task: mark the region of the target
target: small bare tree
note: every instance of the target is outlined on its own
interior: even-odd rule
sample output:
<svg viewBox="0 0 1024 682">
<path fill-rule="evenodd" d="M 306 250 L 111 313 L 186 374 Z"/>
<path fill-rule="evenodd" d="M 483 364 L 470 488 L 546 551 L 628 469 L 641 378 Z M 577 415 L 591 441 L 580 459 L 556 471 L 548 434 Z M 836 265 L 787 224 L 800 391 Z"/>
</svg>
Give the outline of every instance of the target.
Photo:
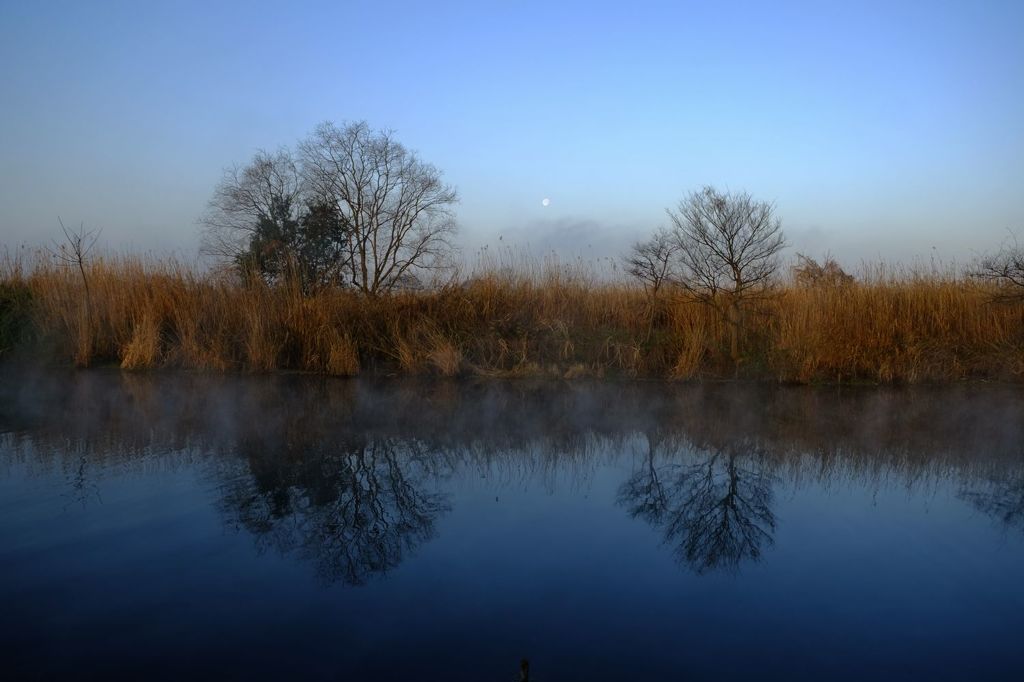
<svg viewBox="0 0 1024 682">
<path fill-rule="evenodd" d="M 85 230 L 83 223 L 77 230 L 72 230 L 66 227 L 58 216 L 58 221 L 64 236 L 64 241 L 54 240 L 50 252 L 58 264 L 68 267 L 72 267 L 78 270 L 83 284 L 85 305 L 87 312 L 91 309 L 91 294 L 85 269 L 85 265 L 88 256 L 97 242 L 102 230 Z"/>
<path fill-rule="evenodd" d="M 81 278 L 84 292 L 82 314 L 79 331 L 79 344 L 76 360 L 79 364 L 87 364 L 91 354 L 91 335 L 93 314 L 91 292 L 85 266 L 89 255 L 99 239 L 102 230 L 86 230 L 82 223 L 77 230 L 68 229 L 58 216 L 59 223 L 65 239 L 60 242 L 54 239 L 53 246 L 49 251 L 59 266 L 77 269 Z"/>
<path fill-rule="evenodd" d="M 721 193 L 709 185 L 681 200 L 676 209 L 667 211 L 672 224 L 672 235 L 678 246 L 678 273 L 676 282 L 699 301 L 712 307 L 720 313 L 730 326 L 732 358 L 738 370 L 741 359 L 740 342 L 748 303 L 761 297 L 770 289 L 779 266 L 779 253 L 786 246 L 780 220 L 776 217 L 774 205 L 768 202 L 754 200 L 748 193 Z"/>
<path fill-rule="evenodd" d="M 640 281 L 651 298 L 656 298 L 666 282 L 671 282 L 678 277 L 677 257 L 680 247 L 673 234 L 666 229 L 660 228 L 648 240 L 636 242 L 625 259 L 627 272 Z"/>
<path fill-rule="evenodd" d="M 1011 235 L 1003 245 L 999 252 L 981 257 L 976 264 L 970 274 L 974 277 L 981 280 L 995 283 L 1000 289 L 997 299 L 1010 302 L 1024 300 L 1024 249 L 1018 243 L 1015 236 Z"/>
<path fill-rule="evenodd" d="M 426 163 L 395 140 L 390 131 L 374 131 L 364 121 L 338 127 L 326 121 L 299 145 L 302 173 L 308 189 L 317 201 L 336 207 L 348 228 L 346 271 L 348 283 L 368 295 L 415 283 L 426 272 L 449 266 L 453 247 L 450 240 L 455 231 L 453 207 L 457 200 L 456 190 L 442 182 L 441 171 Z"/>
</svg>

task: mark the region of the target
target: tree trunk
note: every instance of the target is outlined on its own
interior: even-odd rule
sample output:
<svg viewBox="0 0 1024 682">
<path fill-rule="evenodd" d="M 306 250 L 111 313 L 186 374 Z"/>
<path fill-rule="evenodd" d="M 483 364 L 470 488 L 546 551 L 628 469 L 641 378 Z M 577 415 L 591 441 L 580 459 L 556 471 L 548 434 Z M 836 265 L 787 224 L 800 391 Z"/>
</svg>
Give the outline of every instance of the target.
<svg viewBox="0 0 1024 682">
<path fill-rule="evenodd" d="M 730 347 L 731 357 L 734 364 L 735 377 L 739 378 L 740 366 L 742 360 L 740 346 L 740 338 L 743 323 L 742 314 L 739 298 L 732 296 L 729 305 L 728 316 L 730 331 Z"/>
</svg>

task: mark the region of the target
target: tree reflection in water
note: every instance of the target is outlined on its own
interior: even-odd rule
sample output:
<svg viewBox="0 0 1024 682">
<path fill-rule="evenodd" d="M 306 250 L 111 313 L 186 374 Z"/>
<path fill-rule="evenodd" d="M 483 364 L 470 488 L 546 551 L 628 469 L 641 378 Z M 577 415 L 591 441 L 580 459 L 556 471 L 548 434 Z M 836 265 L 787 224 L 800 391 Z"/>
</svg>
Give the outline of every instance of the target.
<svg viewBox="0 0 1024 682">
<path fill-rule="evenodd" d="M 13 465 L 33 475 L 63 475 L 80 506 L 100 503 L 98 482 L 106 472 L 141 466 L 155 475 L 164 470 L 197 470 L 214 482 L 220 511 L 230 523 L 253 534 L 260 548 L 311 560 L 323 581 L 359 584 L 394 568 L 434 534 L 436 521 L 448 508 L 446 478 L 470 477 L 548 490 L 564 484 L 586 490 L 596 471 L 638 451 L 638 465 L 624 483 L 611 483 L 622 509 L 658 529 L 681 563 L 699 573 L 736 569 L 763 556 L 775 536 L 774 491 L 777 486 L 877 486 L 896 481 L 909 489 L 949 483 L 961 498 L 1002 524 L 1024 529 L 1024 399 L 1016 389 L 993 387 L 947 387 L 940 390 L 845 390 L 734 385 L 666 385 L 367 382 L 338 382 L 286 377 L 216 377 L 190 374 L 148 375 L 87 372 L 0 377 L 0 468 Z"/>
<path fill-rule="evenodd" d="M 448 508 L 442 495 L 426 490 L 425 479 L 431 473 L 428 460 L 414 442 L 385 437 L 369 437 L 361 442 L 335 443 L 310 440 L 288 440 L 277 450 L 247 440 L 240 446 L 250 469 L 231 480 L 222 504 L 227 516 L 252 533 L 261 547 L 299 555 L 313 563 L 321 580 L 356 585 L 397 566 L 416 546 L 433 536 L 435 518 Z"/>
<path fill-rule="evenodd" d="M 994 479 L 977 488 L 963 491 L 960 496 L 970 503 L 981 512 L 992 517 L 996 521 L 1007 528 L 1015 528 L 1024 532 L 1024 471 L 1014 476 Z"/>
<path fill-rule="evenodd" d="M 775 518 L 771 508 L 773 476 L 765 470 L 756 454 L 742 454 L 731 449 L 699 449 L 685 442 L 649 434 L 647 451 L 643 464 L 620 488 L 619 501 L 634 518 L 640 518 L 661 530 L 666 544 L 672 547 L 677 559 L 699 573 L 720 569 L 736 569 L 746 560 L 758 561 L 764 548 L 773 545 Z M 659 454 L 664 461 L 658 464 Z"/>
</svg>

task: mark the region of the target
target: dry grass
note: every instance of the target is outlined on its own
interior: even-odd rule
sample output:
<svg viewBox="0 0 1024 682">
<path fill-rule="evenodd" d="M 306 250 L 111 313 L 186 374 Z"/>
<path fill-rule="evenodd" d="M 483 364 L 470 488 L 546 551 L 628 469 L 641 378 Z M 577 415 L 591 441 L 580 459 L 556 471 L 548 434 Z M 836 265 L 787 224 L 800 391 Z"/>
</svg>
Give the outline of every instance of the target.
<svg viewBox="0 0 1024 682">
<path fill-rule="evenodd" d="M 200 272 L 182 264 L 126 256 L 95 259 L 87 269 L 93 299 L 87 308 L 79 274 L 41 258 L 6 262 L 0 269 L 0 287 L 24 292 L 31 303 L 32 349 L 59 361 L 81 365 L 116 363 L 129 370 L 170 366 L 219 371 L 295 370 L 350 377 L 363 371 L 452 375 L 522 376 L 539 374 L 569 378 L 612 376 L 676 378 L 733 377 L 736 371 L 729 354 L 728 330 L 713 311 L 678 296 L 651 301 L 639 287 L 598 279 L 581 268 L 549 264 L 531 269 L 493 269 L 456 284 L 368 299 L 346 291 L 328 291 L 306 298 L 293 288 L 242 287 L 230 278 Z M 1024 307 L 991 302 L 992 289 L 953 273 L 892 272 L 878 269 L 842 286 L 784 286 L 750 316 L 739 376 L 797 382 L 834 381 L 905 382 L 1024 378 Z"/>
</svg>

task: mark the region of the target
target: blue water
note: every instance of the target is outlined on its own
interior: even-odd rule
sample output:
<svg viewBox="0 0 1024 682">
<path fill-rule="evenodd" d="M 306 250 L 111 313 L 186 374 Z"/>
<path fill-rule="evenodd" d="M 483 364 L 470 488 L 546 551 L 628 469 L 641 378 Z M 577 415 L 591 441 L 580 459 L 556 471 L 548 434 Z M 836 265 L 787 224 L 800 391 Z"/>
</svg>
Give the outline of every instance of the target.
<svg viewBox="0 0 1024 682">
<path fill-rule="evenodd" d="M 369 382 L 290 377 L 214 377 L 93 372 L 0 375 L 0 676 L 9 679 L 334 679 L 517 680 L 521 658 L 529 659 L 532 680 L 869 679 L 1017 680 L 1024 660 L 1024 394 L 1012 386 L 843 390 L 732 385 Z"/>
</svg>

